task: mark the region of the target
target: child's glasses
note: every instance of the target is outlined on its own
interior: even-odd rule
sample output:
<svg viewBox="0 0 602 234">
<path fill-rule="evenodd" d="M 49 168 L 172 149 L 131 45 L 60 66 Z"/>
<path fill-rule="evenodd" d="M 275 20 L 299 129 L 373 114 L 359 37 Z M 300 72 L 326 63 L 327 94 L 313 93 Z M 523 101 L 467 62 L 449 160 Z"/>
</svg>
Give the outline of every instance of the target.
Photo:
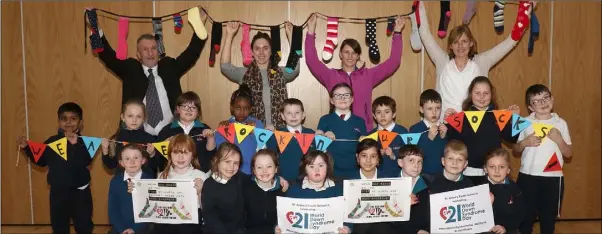
<svg viewBox="0 0 602 234">
<path fill-rule="evenodd" d="M 196 106 L 180 105 L 180 108 L 186 111 L 196 111 L 197 109 L 197 107 Z"/>
<path fill-rule="evenodd" d="M 541 99 L 533 99 L 531 102 L 531 104 L 535 106 L 547 104 L 549 101 L 550 103 L 551 98 L 550 96 L 546 96 Z"/>
<path fill-rule="evenodd" d="M 336 100 L 343 100 L 350 99 L 351 97 L 351 93 L 346 93 L 342 94 L 333 94 L 333 98 Z"/>
</svg>

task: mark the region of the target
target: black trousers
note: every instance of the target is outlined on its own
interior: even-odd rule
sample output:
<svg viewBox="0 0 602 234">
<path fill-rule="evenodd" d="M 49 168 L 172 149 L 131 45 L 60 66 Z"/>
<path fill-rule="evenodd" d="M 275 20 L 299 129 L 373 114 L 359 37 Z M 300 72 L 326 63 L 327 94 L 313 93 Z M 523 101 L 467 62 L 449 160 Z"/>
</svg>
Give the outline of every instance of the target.
<svg viewBox="0 0 602 234">
<path fill-rule="evenodd" d="M 201 234 L 203 233 L 202 224 L 203 223 L 202 218 L 202 210 L 198 209 L 199 224 L 161 224 L 155 223 L 153 229 L 151 233 L 154 234 Z"/>
<path fill-rule="evenodd" d="M 381 222 L 383 223 L 378 223 L 358 224 L 354 224 L 353 229 L 353 234 L 380 234 L 395 233 L 401 230 L 394 230 L 393 227 L 390 222 Z"/>
<path fill-rule="evenodd" d="M 89 186 L 82 190 L 76 188 L 72 189 L 52 188 L 50 190 L 50 207 L 51 225 L 54 233 L 57 234 L 70 233 L 70 220 L 72 219 L 75 227 L 75 231 L 79 234 L 83 234 L 92 233 L 94 225 L 92 219 L 93 204 L 91 194 L 90 188 Z"/>
<path fill-rule="evenodd" d="M 555 221 L 559 214 L 564 190 L 564 177 L 551 177 L 535 176 L 519 173 L 517 181 L 518 186 L 522 191 L 525 202 L 525 217 L 519 229 L 521 234 L 531 234 L 533 230 L 533 225 L 537 216 L 539 218 L 541 234 L 553 234 L 555 230 Z"/>
</svg>

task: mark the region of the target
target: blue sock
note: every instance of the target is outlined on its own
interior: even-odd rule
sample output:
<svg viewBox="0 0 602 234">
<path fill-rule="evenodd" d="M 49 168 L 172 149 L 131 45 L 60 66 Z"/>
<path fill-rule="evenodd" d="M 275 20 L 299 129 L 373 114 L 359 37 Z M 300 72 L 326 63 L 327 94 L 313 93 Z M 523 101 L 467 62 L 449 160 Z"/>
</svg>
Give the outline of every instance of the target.
<svg viewBox="0 0 602 234">
<path fill-rule="evenodd" d="M 540 31 L 539 22 L 536 16 L 534 11 L 531 12 L 530 32 L 529 40 L 528 45 L 528 54 L 531 55 L 532 55 L 534 48 L 534 43 L 536 39 L 537 41 Z"/>
</svg>

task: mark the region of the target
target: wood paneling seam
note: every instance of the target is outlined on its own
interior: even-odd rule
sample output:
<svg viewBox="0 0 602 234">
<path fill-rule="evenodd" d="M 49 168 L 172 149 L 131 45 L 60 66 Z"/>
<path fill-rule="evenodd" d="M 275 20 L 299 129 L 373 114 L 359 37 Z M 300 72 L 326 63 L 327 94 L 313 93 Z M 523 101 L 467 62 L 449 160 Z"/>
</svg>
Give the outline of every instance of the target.
<svg viewBox="0 0 602 234">
<path fill-rule="evenodd" d="M 26 58 L 25 49 L 24 28 L 23 5 L 23 1 L 20 1 L 20 15 L 21 37 L 22 63 L 23 79 L 24 101 L 25 116 L 26 136 L 28 140 L 30 138 L 29 133 L 28 105 L 27 93 Z M 29 177 L 28 175 L 29 188 L 30 206 L 31 224 L 35 224 L 34 221 L 33 196 L 32 185 L 31 176 L 32 178 L 31 171 L 31 164 L 28 159 L 28 169 Z"/>
<path fill-rule="evenodd" d="M 549 3 L 551 4 L 550 11 L 550 30 L 549 55 L 549 68 L 548 87 L 552 91 L 552 73 L 553 53 L 553 43 L 554 23 L 554 0 Z"/>
<path fill-rule="evenodd" d="M 425 63 L 425 57 L 424 53 L 425 49 L 423 44 L 423 47 L 421 51 L 421 72 L 420 79 L 421 77 L 420 88 L 420 92 L 421 94 L 424 90 L 424 78 L 425 66 L 424 61 Z"/>
<path fill-rule="evenodd" d="M 2 48 L 1 43 L 2 45 L 2 39 L 1 41 L 2 35 L 2 25 L 1 21 L 2 9 L 2 4 L 0 4 L 0 80 L 1 82 L 2 72 L 1 74 L 2 69 L 1 60 Z M 2 155 L 1 150 L 0 152 L 0 175 L 1 173 L 1 164 Z M 2 118 L 0 114 L 0 131 L 1 133 L 2 125 Z M 1 102 L 1 83 L 0 81 L 0 104 Z M 0 133 L 0 149 L 2 148 L 1 138 L 2 138 Z M 0 202 L 1 200 L 1 183 L 1 179 L 0 182 Z M 1 215 L 2 213 L 0 208 L 0 220 L 2 220 Z"/>
</svg>

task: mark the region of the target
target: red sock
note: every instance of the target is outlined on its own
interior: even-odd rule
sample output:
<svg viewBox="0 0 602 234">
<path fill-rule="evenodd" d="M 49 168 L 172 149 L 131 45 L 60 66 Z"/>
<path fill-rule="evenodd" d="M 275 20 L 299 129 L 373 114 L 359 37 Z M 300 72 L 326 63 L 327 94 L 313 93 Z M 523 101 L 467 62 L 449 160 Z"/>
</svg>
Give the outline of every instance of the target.
<svg viewBox="0 0 602 234">
<path fill-rule="evenodd" d="M 412 7 L 413 10 L 416 18 L 417 26 L 419 27 L 421 24 L 420 18 L 419 7 L 420 1 L 416 0 L 414 0 Z"/>
<path fill-rule="evenodd" d="M 512 30 L 511 38 L 516 41 L 518 41 L 522 36 L 525 31 L 525 29 L 529 26 L 530 18 L 529 18 L 532 8 L 531 10 L 531 5 L 529 1 L 519 1 L 519 6 L 518 11 L 517 18 Z"/>
</svg>

